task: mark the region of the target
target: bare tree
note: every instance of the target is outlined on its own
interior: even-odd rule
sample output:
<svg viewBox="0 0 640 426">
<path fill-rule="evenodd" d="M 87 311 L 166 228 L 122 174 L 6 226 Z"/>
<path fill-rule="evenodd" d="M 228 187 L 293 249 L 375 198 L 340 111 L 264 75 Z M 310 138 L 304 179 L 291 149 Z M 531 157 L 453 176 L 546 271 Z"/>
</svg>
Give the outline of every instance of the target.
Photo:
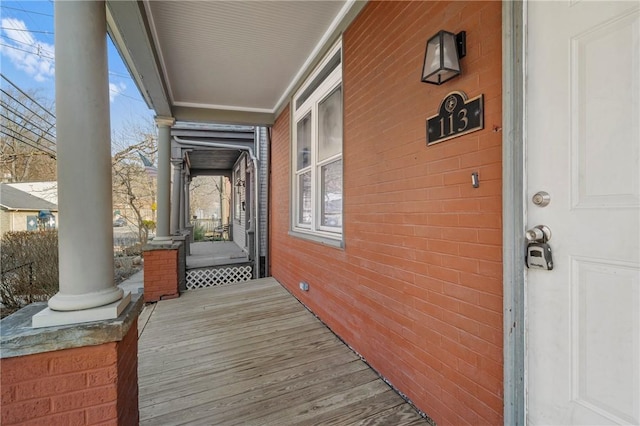
<svg viewBox="0 0 640 426">
<path fill-rule="evenodd" d="M 112 139 L 112 148 L 115 152 L 112 159 L 113 195 L 114 210 L 120 210 L 120 215 L 137 230 L 139 242 L 145 245 L 149 235 L 149 231 L 155 228 L 154 216 L 155 210 L 156 178 L 150 176 L 143 165 L 140 156 L 141 154 L 154 162 L 157 150 L 155 130 L 152 122 L 146 125 L 134 124 L 125 125 L 123 132 Z"/>
<path fill-rule="evenodd" d="M 224 223 L 223 219 L 223 204 L 229 202 L 229 196 L 224 189 L 224 178 L 221 176 L 197 176 L 191 181 L 190 188 L 190 210 L 191 218 L 198 211 L 213 211 L 221 221 L 220 224 Z"/>
<path fill-rule="evenodd" d="M 12 85 L 3 86 L 0 91 L 0 172 L 4 178 L 14 182 L 21 182 L 51 180 L 56 180 L 56 148 L 55 117 L 53 113 L 53 102 L 44 98 L 33 91 L 25 92 Z"/>
</svg>

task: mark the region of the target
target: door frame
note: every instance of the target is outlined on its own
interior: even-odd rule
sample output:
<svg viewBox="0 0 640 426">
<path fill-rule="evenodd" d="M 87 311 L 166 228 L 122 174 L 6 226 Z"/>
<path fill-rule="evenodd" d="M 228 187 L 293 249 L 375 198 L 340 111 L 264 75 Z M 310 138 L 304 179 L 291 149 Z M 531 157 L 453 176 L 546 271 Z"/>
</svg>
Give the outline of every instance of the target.
<svg viewBox="0 0 640 426">
<path fill-rule="evenodd" d="M 525 155 L 526 141 L 525 128 L 526 14 L 527 0 L 503 0 L 502 5 L 502 115 L 503 119 L 502 156 L 503 163 L 502 173 L 503 263 L 503 342 L 504 424 L 515 425 L 526 425 L 526 402 L 525 287 L 524 249 L 525 245 L 524 231 L 526 224 Z"/>
</svg>

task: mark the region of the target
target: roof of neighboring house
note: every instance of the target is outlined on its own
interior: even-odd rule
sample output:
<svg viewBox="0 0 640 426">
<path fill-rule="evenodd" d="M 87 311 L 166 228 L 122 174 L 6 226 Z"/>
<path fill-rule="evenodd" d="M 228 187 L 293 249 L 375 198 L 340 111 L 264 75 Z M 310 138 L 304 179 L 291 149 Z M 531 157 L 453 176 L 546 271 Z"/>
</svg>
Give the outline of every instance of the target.
<svg viewBox="0 0 640 426">
<path fill-rule="evenodd" d="M 29 182 L 7 183 L 7 185 L 32 195 L 50 202 L 54 204 L 58 204 L 57 189 L 57 181 L 42 181 L 38 182 Z"/>
<path fill-rule="evenodd" d="M 58 209 L 57 205 L 38 197 L 29 194 L 13 187 L 7 184 L 0 184 L 0 207 L 7 210 L 18 210 L 35 211 L 46 210 L 57 211 Z"/>
</svg>

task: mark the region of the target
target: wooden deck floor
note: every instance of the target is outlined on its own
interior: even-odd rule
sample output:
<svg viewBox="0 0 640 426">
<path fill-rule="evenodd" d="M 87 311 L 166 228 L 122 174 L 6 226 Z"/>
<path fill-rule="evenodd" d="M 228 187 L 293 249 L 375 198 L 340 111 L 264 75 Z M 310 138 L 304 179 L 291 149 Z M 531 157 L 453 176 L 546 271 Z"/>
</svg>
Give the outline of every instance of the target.
<svg viewBox="0 0 640 426">
<path fill-rule="evenodd" d="M 187 292 L 177 299 L 158 302 L 141 317 L 142 331 L 139 342 L 139 384 L 141 425 L 191 424 L 230 425 L 421 425 L 428 424 L 362 361 L 273 279 L 267 278 L 250 282 Z"/>
</svg>

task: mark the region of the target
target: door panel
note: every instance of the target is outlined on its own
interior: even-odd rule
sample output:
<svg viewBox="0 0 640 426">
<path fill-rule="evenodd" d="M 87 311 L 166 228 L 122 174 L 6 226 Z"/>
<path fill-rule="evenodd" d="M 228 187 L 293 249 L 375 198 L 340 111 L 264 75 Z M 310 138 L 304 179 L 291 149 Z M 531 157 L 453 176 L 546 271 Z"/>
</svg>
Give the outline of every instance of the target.
<svg viewBox="0 0 640 426">
<path fill-rule="evenodd" d="M 553 271 L 531 270 L 527 271 L 527 420 L 532 424 L 640 424 L 640 69 L 640 7 L 638 2 L 598 1 L 529 1 L 528 6 L 526 116 L 528 227 L 543 224 L 550 228 L 554 267 Z M 551 204 L 538 208 L 530 199 L 539 190 L 551 194 Z"/>
</svg>

